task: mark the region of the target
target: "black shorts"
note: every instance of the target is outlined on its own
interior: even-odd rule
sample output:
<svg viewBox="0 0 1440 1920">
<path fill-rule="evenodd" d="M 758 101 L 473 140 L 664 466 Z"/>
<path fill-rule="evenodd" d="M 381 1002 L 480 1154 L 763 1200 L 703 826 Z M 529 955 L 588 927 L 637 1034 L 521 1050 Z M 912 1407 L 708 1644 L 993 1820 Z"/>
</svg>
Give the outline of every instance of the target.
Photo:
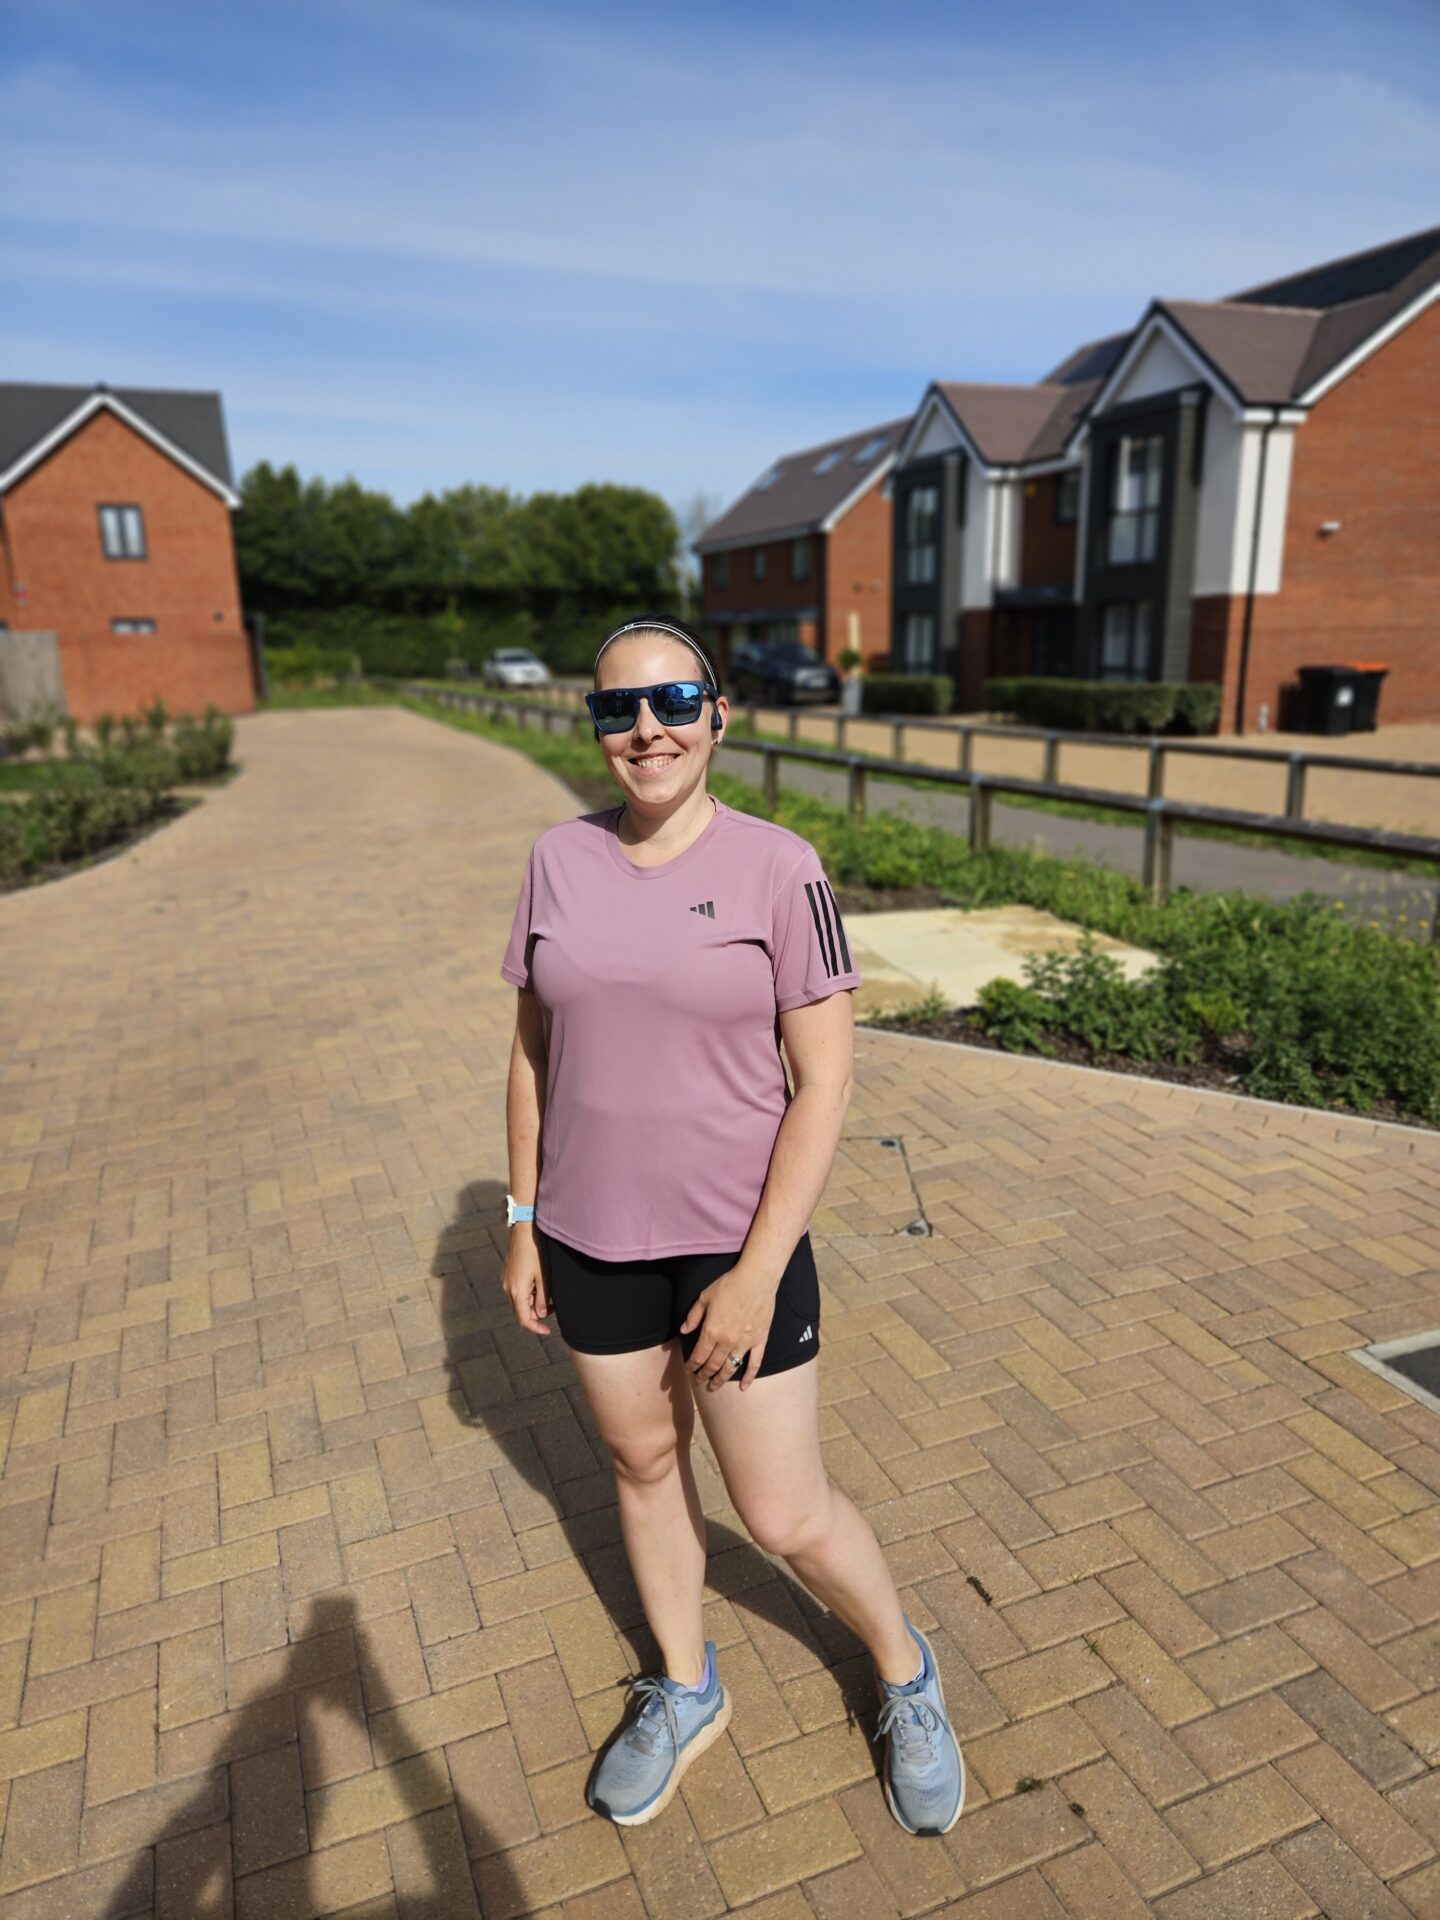
<svg viewBox="0 0 1440 1920">
<path fill-rule="evenodd" d="M 656 1347 L 678 1337 L 688 1361 L 699 1337 L 699 1330 L 681 1336 L 679 1328 L 701 1291 L 737 1263 L 739 1253 L 682 1254 L 666 1258 L 607 1261 L 555 1239 L 537 1225 L 534 1229 L 550 1299 L 562 1337 L 573 1350 L 594 1354 L 625 1353 Z M 808 1231 L 799 1240 L 777 1288 L 775 1309 L 758 1378 L 780 1373 L 814 1358 L 819 1348 L 819 1282 Z"/>
</svg>

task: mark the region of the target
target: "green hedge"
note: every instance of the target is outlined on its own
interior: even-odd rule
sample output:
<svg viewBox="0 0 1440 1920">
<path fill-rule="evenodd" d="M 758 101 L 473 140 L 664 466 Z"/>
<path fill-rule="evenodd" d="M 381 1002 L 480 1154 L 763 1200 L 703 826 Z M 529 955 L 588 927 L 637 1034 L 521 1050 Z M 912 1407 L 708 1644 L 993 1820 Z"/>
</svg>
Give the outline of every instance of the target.
<svg viewBox="0 0 1440 1920">
<path fill-rule="evenodd" d="M 203 719 L 180 717 L 167 737 L 164 705 L 158 702 L 143 718 L 102 715 L 95 721 L 96 746 L 82 746 L 72 722 L 64 725 L 69 757 L 49 762 L 24 799 L 0 803 L 0 887 L 12 888 L 35 876 L 82 860 L 125 838 L 169 809 L 169 792 L 181 781 L 212 777 L 229 765 L 235 723 L 211 705 Z"/>
<path fill-rule="evenodd" d="M 359 656 L 353 650 L 337 647 L 323 647 L 307 640 L 288 647 L 266 644 L 265 659 L 268 681 L 271 686 L 311 686 L 336 683 L 360 672 Z"/>
<path fill-rule="evenodd" d="M 1129 734 L 1176 732 L 1203 734 L 1217 731 L 1222 689 L 1214 683 L 1141 682 L 1136 683 L 1033 677 L 988 679 L 985 683 L 986 710 L 992 714 L 1009 714 L 1025 725 L 1076 731 Z"/>
<path fill-rule="evenodd" d="M 909 713 L 943 716 L 951 711 L 953 696 L 953 681 L 950 676 L 891 673 L 866 674 L 862 680 L 862 712 L 887 715 Z"/>
</svg>

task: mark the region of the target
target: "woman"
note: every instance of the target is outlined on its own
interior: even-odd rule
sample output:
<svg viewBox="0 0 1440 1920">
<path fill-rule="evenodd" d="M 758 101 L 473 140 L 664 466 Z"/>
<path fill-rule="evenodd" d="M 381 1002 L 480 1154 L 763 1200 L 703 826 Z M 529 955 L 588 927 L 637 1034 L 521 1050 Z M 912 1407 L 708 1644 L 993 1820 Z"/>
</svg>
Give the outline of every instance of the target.
<svg viewBox="0 0 1440 1920">
<path fill-rule="evenodd" d="M 730 710 L 696 635 L 674 620 L 642 616 L 615 629 L 598 650 L 588 708 L 623 805 L 552 826 L 533 843 L 501 972 L 520 989 L 507 1099 L 510 1186 L 504 1284 L 520 1326 L 546 1337 L 552 1310 L 613 1463 L 623 1540 L 664 1671 L 636 1682 L 633 1715 L 599 1760 L 586 1792 L 592 1809 L 623 1825 L 649 1821 L 669 1803 L 686 1768 L 726 1727 L 731 1705 L 702 1626 L 705 1528 L 689 1456 L 697 1405 L 733 1504 L 752 1534 L 862 1639 L 877 1666 L 888 1802 L 909 1833 L 945 1833 L 961 1815 L 965 1776 L 928 1643 L 906 1618 L 873 1530 L 824 1470 L 818 1435 L 819 1288 L 807 1224 L 830 1172 L 852 1088 L 854 966 L 833 895 L 813 847 L 794 831 L 726 806 L 707 793 L 707 772 Z M 778 1048 L 782 1039 L 795 1084 L 792 1096 Z"/>
</svg>

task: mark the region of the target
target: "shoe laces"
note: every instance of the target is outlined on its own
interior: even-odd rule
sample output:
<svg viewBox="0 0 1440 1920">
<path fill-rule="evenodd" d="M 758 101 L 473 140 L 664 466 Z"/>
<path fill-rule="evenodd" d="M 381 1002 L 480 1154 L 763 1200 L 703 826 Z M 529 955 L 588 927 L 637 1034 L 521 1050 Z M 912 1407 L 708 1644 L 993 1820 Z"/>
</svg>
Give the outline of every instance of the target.
<svg viewBox="0 0 1440 1920">
<path fill-rule="evenodd" d="M 926 1765 L 937 1758 L 934 1742 L 941 1729 L 940 1717 L 932 1705 L 920 1695 L 893 1694 L 886 1697 L 880 1712 L 874 1737 L 876 1741 L 890 1734 L 897 1749 L 896 1758 L 905 1765 Z"/>
<path fill-rule="evenodd" d="M 678 1717 L 672 1696 L 659 1677 L 649 1676 L 634 1680 L 631 1692 L 640 1705 L 625 1738 L 627 1744 L 649 1755 L 653 1753 L 663 1728 L 668 1734 L 672 1746 L 678 1751 L 681 1742 Z M 655 1712 L 657 1705 L 662 1712 Z"/>
</svg>

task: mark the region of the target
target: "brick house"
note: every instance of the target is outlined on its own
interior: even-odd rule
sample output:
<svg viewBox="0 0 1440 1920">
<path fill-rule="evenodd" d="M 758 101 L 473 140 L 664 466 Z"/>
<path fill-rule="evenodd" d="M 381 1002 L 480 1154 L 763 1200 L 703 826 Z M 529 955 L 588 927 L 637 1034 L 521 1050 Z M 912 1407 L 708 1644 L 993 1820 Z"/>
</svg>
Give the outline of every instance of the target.
<svg viewBox="0 0 1440 1920">
<path fill-rule="evenodd" d="M 890 573 L 891 507 L 885 482 L 907 422 L 897 421 L 780 458 L 693 544 L 702 568 L 703 626 L 724 673 L 732 645 L 742 639 L 799 639 L 832 663 L 847 646 L 860 650 L 868 663 L 888 654 L 890 643 Z"/>
<path fill-rule="evenodd" d="M 936 382 L 927 391 L 898 451 L 893 479 L 896 532 L 892 592 L 897 667 L 952 673 L 961 710 L 980 709 L 987 675 L 1038 673 L 1121 679 L 1198 679 L 1222 685 L 1221 729 L 1248 732 L 1292 724 L 1301 664 L 1388 663 L 1381 712 L 1387 721 L 1440 717 L 1440 228 L 1210 301 L 1154 300 L 1132 329 L 1082 347 L 1037 384 L 996 387 Z"/>
<path fill-rule="evenodd" d="M 230 514 L 241 502 L 233 487 L 220 396 L 211 392 L 0 384 L 0 647 L 7 629 L 54 633 L 67 711 L 85 726 L 101 713 L 132 714 L 159 695 L 173 713 L 199 713 L 211 702 L 227 713 L 249 712 L 256 702 L 252 652 L 242 617 Z"/>
</svg>

